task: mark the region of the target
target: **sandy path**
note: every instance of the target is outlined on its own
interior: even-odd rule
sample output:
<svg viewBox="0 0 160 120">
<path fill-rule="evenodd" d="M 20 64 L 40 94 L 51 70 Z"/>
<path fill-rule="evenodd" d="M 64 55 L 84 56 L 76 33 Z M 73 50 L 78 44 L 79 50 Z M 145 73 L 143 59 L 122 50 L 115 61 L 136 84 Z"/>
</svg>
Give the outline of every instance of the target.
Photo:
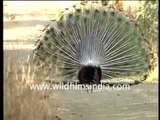
<svg viewBox="0 0 160 120">
<path fill-rule="evenodd" d="M 88 93 L 84 90 L 77 91 L 69 90 L 67 91 L 63 90 L 55 91 L 64 102 L 65 106 L 64 110 L 64 116 L 62 116 L 62 119 L 67 120 L 158 120 L 158 90 L 158 86 L 155 84 L 142 84 L 140 85 L 136 85 L 131 87 L 130 90 L 118 91 L 117 90 L 109 91 L 105 90 L 101 91 L 96 91 L 92 93 Z"/>
</svg>

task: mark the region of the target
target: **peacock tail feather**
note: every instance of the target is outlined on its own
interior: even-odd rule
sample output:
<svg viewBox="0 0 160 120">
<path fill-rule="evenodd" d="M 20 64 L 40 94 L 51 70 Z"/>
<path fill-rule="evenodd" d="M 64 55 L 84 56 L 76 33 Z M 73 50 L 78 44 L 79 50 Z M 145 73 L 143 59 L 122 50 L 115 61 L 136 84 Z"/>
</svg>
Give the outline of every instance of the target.
<svg viewBox="0 0 160 120">
<path fill-rule="evenodd" d="M 48 26 L 43 35 L 40 39 L 39 43 L 34 51 L 35 57 L 42 61 L 46 63 L 49 61 L 54 64 L 56 59 L 60 60 L 60 64 L 58 64 L 58 67 L 62 68 L 63 73 L 66 78 L 75 79 L 81 66 L 89 65 L 101 68 L 102 72 L 102 79 L 114 78 L 119 77 L 135 75 L 144 73 L 148 68 L 148 61 L 147 54 L 145 48 L 143 44 L 143 39 L 141 35 L 137 30 L 135 26 L 127 17 L 123 15 L 119 12 L 113 9 L 107 8 L 102 7 L 94 5 L 89 6 L 85 5 L 85 6 L 76 7 L 76 6 L 65 11 L 63 13 L 60 20 L 54 21 Z"/>
</svg>

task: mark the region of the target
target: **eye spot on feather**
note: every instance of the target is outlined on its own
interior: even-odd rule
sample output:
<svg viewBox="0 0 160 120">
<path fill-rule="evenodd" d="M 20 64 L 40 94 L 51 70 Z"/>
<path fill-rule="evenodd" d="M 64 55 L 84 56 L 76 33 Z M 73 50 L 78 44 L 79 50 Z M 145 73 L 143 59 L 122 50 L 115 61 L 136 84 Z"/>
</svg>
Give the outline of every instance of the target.
<svg viewBox="0 0 160 120">
<path fill-rule="evenodd" d="M 47 41 L 48 41 L 48 37 L 46 36 L 44 36 L 44 40 Z"/>
<path fill-rule="evenodd" d="M 95 11 L 94 10 L 95 14 L 99 13 L 99 12 L 96 8 Z"/>
<path fill-rule="evenodd" d="M 57 23 L 60 28 L 62 28 L 64 25 L 62 21 L 60 21 Z"/>
<path fill-rule="evenodd" d="M 118 22 L 122 22 L 122 18 L 120 17 L 118 17 L 117 20 Z"/>
<path fill-rule="evenodd" d="M 90 11 L 89 10 L 85 10 L 85 13 L 88 14 L 89 14 Z"/>
<path fill-rule="evenodd" d="M 107 14 L 107 12 L 105 11 L 103 11 L 103 15 L 106 16 Z"/>
<path fill-rule="evenodd" d="M 69 14 L 68 17 L 69 18 L 71 19 L 73 16 L 73 14 Z"/>
<path fill-rule="evenodd" d="M 64 36 L 64 32 L 62 31 L 60 31 L 60 36 Z"/>
<path fill-rule="evenodd" d="M 69 10 L 69 8 L 65 8 L 65 10 Z"/>
<path fill-rule="evenodd" d="M 55 32 L 54 28 L 53 27 L 51 28 L 50 29 L 51 32 Z"/>
<path fill-rule="evenodd" d="M 81 11 L 81 9 L 76 9 L 76 10 L 79 14 Z"/>
<path fill-rule="evenodd" d="M 57 35 L 55 30 L 56 29 L 52 27 L 51 29 L 50 27 L 50 31 L 52 36 L 56 36 Z"/>
<path fill-rule="evenodd" d="M 130 25 L 129 21 L 125 21 L 127 22 L 125 24 L 129 26 Z"/>
<path fill-rule="evenodd" d="M 111 16 L 115 16 L 115 12 L 113 10 L 111 13 Z"/>
<path fill-rule="evenodd" d="M 48 48 L 51 48 L 51 44 L 49 43 L 47 44 Z"/>
</svg>

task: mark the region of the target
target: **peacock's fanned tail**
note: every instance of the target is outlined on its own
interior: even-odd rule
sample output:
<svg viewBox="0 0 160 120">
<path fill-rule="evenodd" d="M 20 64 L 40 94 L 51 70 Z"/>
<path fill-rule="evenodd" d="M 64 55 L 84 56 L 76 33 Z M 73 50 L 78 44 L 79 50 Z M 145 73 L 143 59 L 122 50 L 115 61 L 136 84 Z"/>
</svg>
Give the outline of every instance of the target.
<svg viewBox="0 0 160 120">
<path fill-rule="evenodd" d="M 131 23 L 129 19 L 120 13 L 118 11 L 101 7 L 95 6 L 85 6 L 76 8 L 75 6 L 64 12 L 60 20 L 54 21 L 49 25 L 47 29 L 43 35 L 40 39 L 37 47 L 34 52 L 36 57 L 42 61 L 47 62 L 45 61 L 50 61 L 54 63 L 57 58 L 59 59 L 60 63 L 58 66 L 63 68 L 64 72 L 67 77 L 73 77 L 77 76 L 77 73 L 81 65 L 88 65 L 97 66 L 102 69 L 102 78 L 111 78 L 115 77 L 133 75 L 137 74 L 142 73 L 148 69 L 148 63 L 145 49 L 143 45 L 143 39 L 140 33 L 136 30 L 135 25 Z"/>
</svg>

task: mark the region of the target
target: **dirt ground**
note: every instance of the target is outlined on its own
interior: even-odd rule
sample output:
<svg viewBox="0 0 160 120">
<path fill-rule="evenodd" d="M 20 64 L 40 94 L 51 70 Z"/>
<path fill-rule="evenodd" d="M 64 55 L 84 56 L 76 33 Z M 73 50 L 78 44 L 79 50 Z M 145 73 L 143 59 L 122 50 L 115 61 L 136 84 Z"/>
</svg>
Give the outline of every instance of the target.
<svg viewBox="0 0 160 120">
<path fill-rule="evenodd" d="M 84 90 L 76 91 L 69 90 L 65 91 L 66 90 L 58 90 L 53 92 L 62 100 L 64 104 L 64 108 L 60 110 L 62 110 L 64 114 L 59 117 L 63 120 L 158 120 L 158 84 L 154 83 L 146 83 L 144 84 L 136 85 L 132 86 L 130 90 L 122 91 L 113 90 L 111 91 L 96 91 L 92 93 L 89 93 Z M 41 29 L 51 21 L 48 20 L 53 18 L 55 14 L 47 11 L 53 11 L 57 7 L 52 7 L 52 4 L 55 4 L 55 2 L 43 4 L 45 3 L 41 2 L 38 6 L 36 1 L 29 6 L 30 3 L 23 3 L 26 7 L 22 7 L 22 2 L 18 2 L 19 4 L 14 3 L 10 2 L 5 2 L 6 6 L 4 9 L 4 62 L 7 64 L 9 57 L 12 57 L 13 63 L 18 60 L 22 61 L 27 59 L 28 55 L 31 53 L 34 48 L 34 43 L 39 35 Z M 37 6 L 37 8 L 34 7 Z M 40 5 L 41 4 L 41 8 Z"/>
</svg>

